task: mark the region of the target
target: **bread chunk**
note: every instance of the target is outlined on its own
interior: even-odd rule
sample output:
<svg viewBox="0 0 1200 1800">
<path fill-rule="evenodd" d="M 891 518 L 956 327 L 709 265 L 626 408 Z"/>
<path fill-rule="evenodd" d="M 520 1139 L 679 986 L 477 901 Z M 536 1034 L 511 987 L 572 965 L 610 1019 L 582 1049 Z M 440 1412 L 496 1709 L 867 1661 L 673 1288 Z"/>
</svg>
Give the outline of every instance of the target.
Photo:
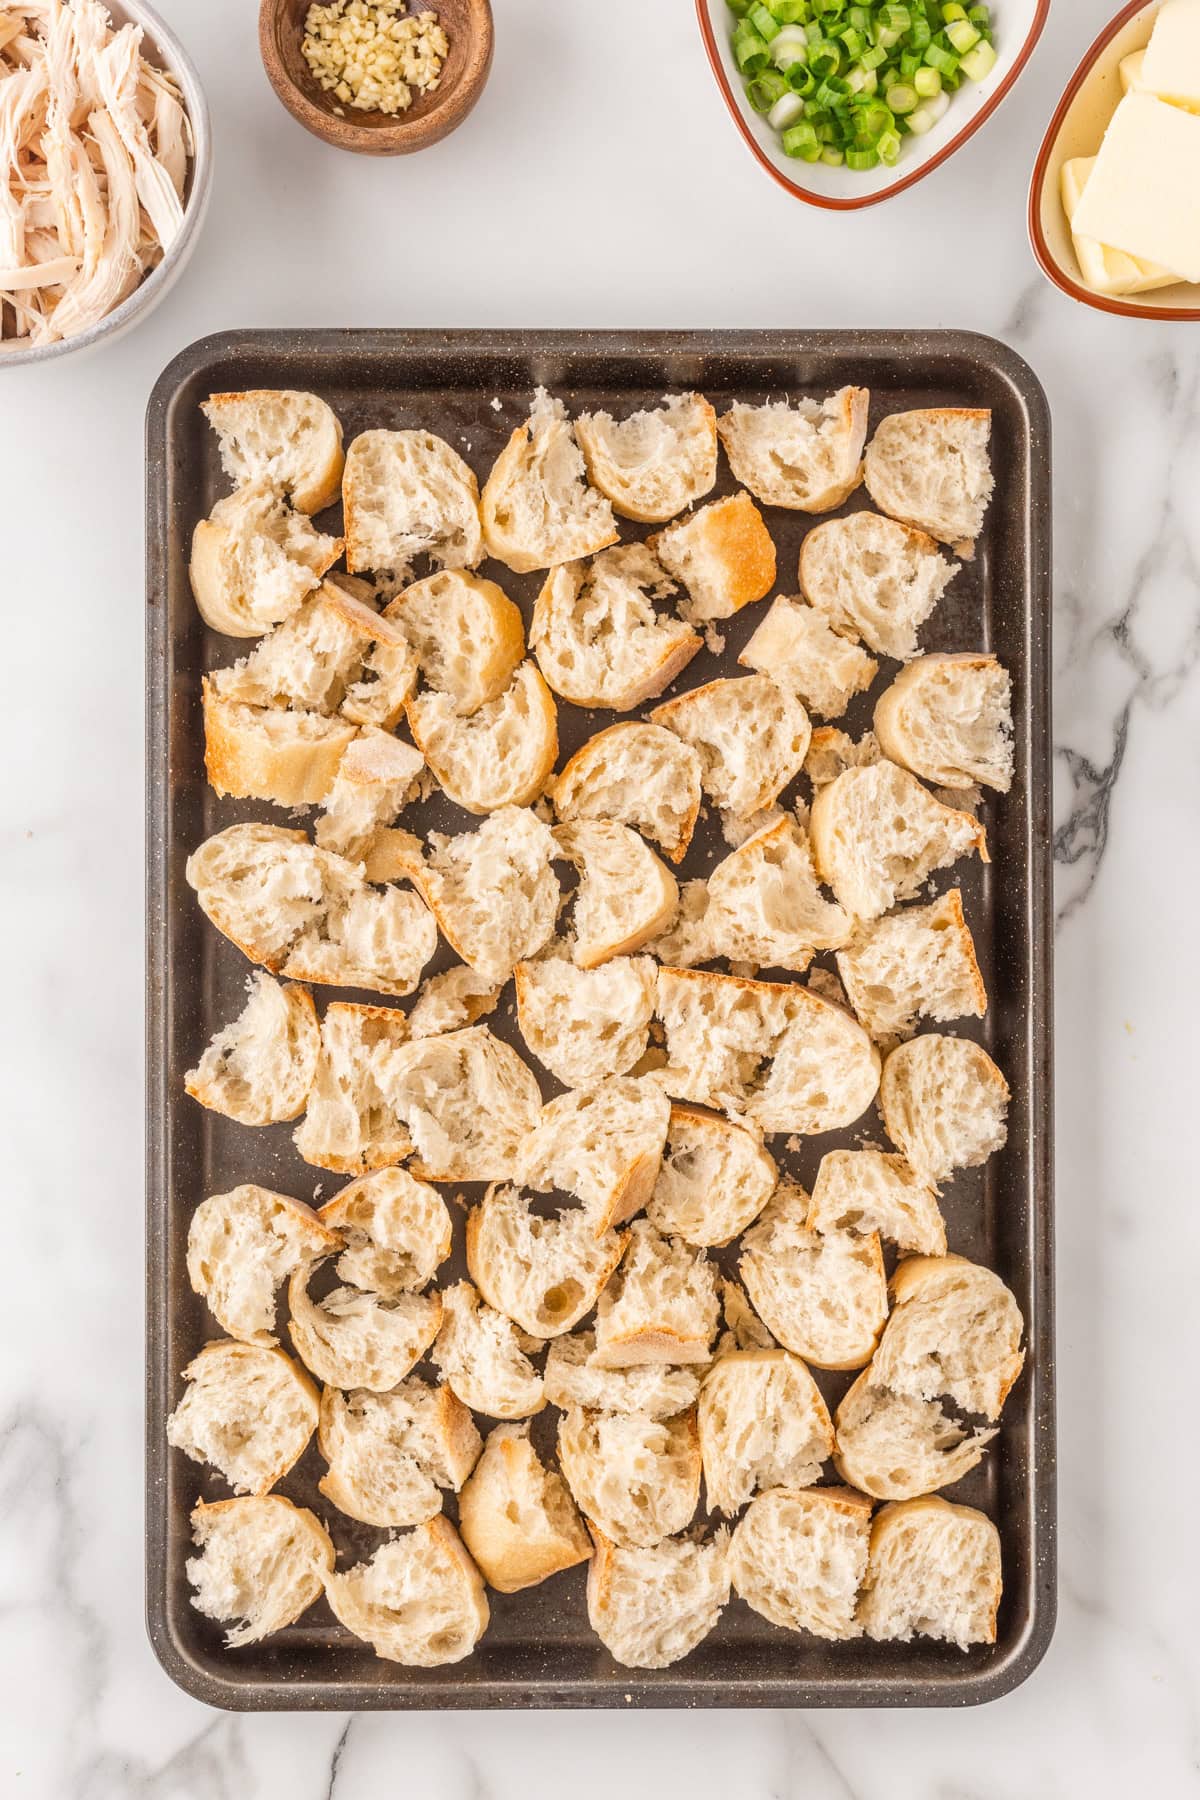
<svg viewBox="0 0 1200 1800">
<path fill-rule="evenodd" d="M 385 1393 L 361 1389 L 344 1392 L 326 1386 L 321 1401 L 317 1443 L 329 1468 L 318 1484 L 322 1494 L 346 1516 L 383 1529 L 420 1524 L 442 1510 L 442 1489 L 459 1491 L 479 1457 L 482 1441 L 466 1408 L 448 1387 L 435 1387 L 412 1375 Z"/>
<path fill-rule="evenodd" d="M 671 1105 L 665 1153 L 647 1207 L 648 1218 L 659 1232 L 697 1246 L 720 1246 L 728 1243 L 756 1219 L 774 1191 L 778 1174 L 774 1163 L 753 1133 L 722 1115 L 684 1105 Z"/>
<path fill-rule="evenodd" d="M 491 1013 L 499 1000 L 502 987 L 464 965 L 458 965 L 425 979 L 409 1016 L 409 1027 L 412 1038 L 442 1035 L 472 1025 Z"/>
<path fill-rule="evenodd" d="M 840 505 L 863 480 L 862 454 L 868 425 L 869 390 L 848 385 L 821 402 L 808 398 L 751 405 L 736 401 L 718 421 L 718 429 L 735 478 L 765 504 L 813 513 L 826 512 Z"/>
<path fill-rule="evenodd" d="M 459 1662 L 471 1654 L 489 1624 L 489 1611 L 482 1579 L 451 1523 L 440 1515 L 382 1545 L 369 1560 L 326 1578 L 326 1596 L 337 1619 L 354 1635 L 366 1641 L 382 1659 L 416 1667 L 434 1667 Z"/>
<path fill-rule="evenodd" d="M 288 1282 L 291 1342 L 306 1367 L 322 1382 L 332 1387 L 386 1392 L 403 1380 L 434 1341 L 442 1321 L 441 1295 L 401 1291 L 386 1297 L 351 1286 L 335 1288 L 318 1302 L 309 1294 L 309 1284 L 320 1263 L 295 1269 Z"/>
<path fill-rule="evenodd" d="M 317 532 L 305 514 L 292 510 L 268 482 L 247 483 L 216 503 L 209 518 L 198 523 L 193 534 L 189 571 L 192 592 L 202 617 L 210 629 L 235 637 L 257 637 L 295 612 L 343 551 L 342 540 Z"/>
<path fill-rule="evenodd" d="M 205 1107 L 244 1124 L 259 1126 L 294 1119 L 304 1110 L 316 1076 L 320 1036 L 311 995 L 303 986 L 282 986 L 267 975 L 258 972 L 248 981 L 249 1000 L 239 1017 L 216 1033 L 197 1066 L 184 1076 L 185 1091 Z"/>
<path fill-rule="evenodd" d="M 343 481 L 347 566 L 352 571 L 385 569 L 404 572 L 416 555 L 427 552 L 443 568 L 473 568 L 483 556 L 478 483 L 469 466 L 446 441 L 425 430 L 373 430 L 361 434 L 349 444 Z"/>
<path fill-rule="evenodd" d="M 973 815 L 941 805 L 912 775 L 885 760 L 868 766 L 849 768 L 815 793 L 810 820 L 811 841 L 818 875 L 829 884 L 845 910 L 864 922 L 876 919 L 898 901 L 914 897 L 930 873 L 974 852 L 988 862 L 986 832 Z"/>
<path fill-rule="evenodd" d="M 591 969 L 613 957 L 632 954 L 665 929 L 675 913 L 680 891 L 673 875 L 637 833 L 625 825 L 606 819 L 582 819 L 553 828 L 559 851 L 574 864 L 581 878 L 574 899 L 572 959 L 580 969 Z"/>
<path fill-rule="evenodd" d="M 728 1534 L 723 1528 L 703 1542 L 670 1538 L 646 1549 L 614 1545 L 594 1523 L 591 1528 L 595 1547 L 587 1579 L 588 1620 L 614 1659 L 625 1667 L 655 1669 L 666 1667 L 688 1655 L 714 1628 L 729 1597 Z"/>
<path fill-rule="evenodd" d="M 904 668 L 875 705 L 874 732 L 885 755 L 924 779 L 946 788 L 959 789 L 978 784 L 1007 793 L 1012 783 L 1014 753 L 1010 675 L 993 656 L 969 654 L 924 655 Z"/>
<path fill-rule="evenodd" d="M 635 827 L 661 846 L 669 860 L 678 864 L 687 851 L 699 811 L 701 796 L 701 762 L 698 752 L 666 728 L 642 721 L 617 724 L 591 738 L 566 764 L 551 792 L 559 820 L 610 819 Z"/>
<path fill-rule="evenodd" d="M 456 714 L 470 716 L 505 692 L 525 654 L 525 637 L 521 611 L 496 583 L 455 568 L 446 568 L 403 588 L 386 609 L 385 618 L 401 630 L 412 649 L 425 682 L 436 691 L 451 697 Z"/>
<path fill-rule="evenodd" d="M 598 1235 L 630 1218 L 647 1204 L 659 1173 L 672 1108 L 658 1083 L 650 1079 L 612 1077 L 590 1086 L 560 1094 L 546 1104 L 520 1151 L 519 1180 L 538 1193 L 553 1190 L 573 1194 L 582 1202 Z"/>
<path fill-rule="evenodd" d="M 982 1017 L 987 1008 L 987 995 L 977 961 L 973 938 L 964 918 L 961 891 L 954 887 L 927 906 L 903 908 L 861 928 L 836 957 L 838 970 L 855 1013 L 875 1039 L 909 1038 L 922 1017 L 942 1022 L 966 1016 Z"/>
<path fill-rule="evenodd" d="M 668 599 L 676 588 L 645 544 L 633 543 L 604 550 L 589 563 L 575 562 L 551 569 L 537 599 L 530 630 L 530 643 L 549 688 L 575 705 L 629 711 L 662 693 L 703 646 L 700 635 L 674 617 L 656 612 L 653 601 Z"/>
<path fill-rule="evenodd" d="M 882 511 L 947 543 L 962 557 L 971 559 L 995 484 L 988 455 L 992 413 L 987 409 L 943 408 L 891 413 L 880 422 L 865 453 L 865 480 L 872 498 Z"/>
<path fill-rule="evenodd" d="M 616 513 L 639 522 L 662 522 L 670 519 L 710 491 L 716 481 L 717 461 L 716 412 L 701 394 L 667 394 L 656 409 L 639 411 L 618 422 L 606 412 L 584 413 L 575 420 L 575 434 L 584 457 L 591 485 L 610 500 Z"/>
<path fill-rule="evenodd" d="M 186 1574 L 193 1589 L 192 1606 L 204 1616 L 229 1626 L 223 1641 L 231 1649 L 258 1642 L 293 1623 L 323 1593 L 324 1577 L 334 1569 L 335 1551 L 326 1529 L 309 1510 L 300 1508 L 280 1495 L 266 1495 L 197 1504 L 191 1515 L 192 1539 L 199 1554 L 186 1562 Z"/>
<path fill-rule="evenodd" d="M 499 696 L 480 705 L 469 717 L 462 717 L 450 695 L 428 688 L 408 701 L 406 712 L 412 737 L 447 796 L 472 814 L 487 814 L 508 807 L 525 807 L 541 796 L 551 776 L 558 753 L 557 714 L 553 698 L 535 663 L 522 663 L 509 685 Z"/>
<path fill-rule="evenodd" d="M 751 1350 L 722 1354 L 709 1369 L 702 1386 L 698 1419 L 708 1506 L 730 1517 L 760 1489 L 809 1486 L 820 1478 L 822 1465 L 833 1453 L 833 1428 L 826 1405 L 809 1371 L 799 1359 L 782 1350 Z"/>
<path fill-rule="evenodd" d="M 525 1196 L 511 1187 L 492 1186 L 467 1216 L 466 1250 L 469 1273 L 485 1300 L 535 1338 L 553 1338 L 570 1330 L 593 1306 L 616 1267 L 625 1246 L 625 1236 L 612 1230 L 597 1239 L 587 1216 L 578 1209 L 565 1211 L 557 1218 L 534 1214 Z"/>
<path fill-rule="evenodd" d="M 777 565 L 775 547 L 761 514 L 748 493 L 740 492 L 712 502 L 676 522 L 648 541 L 659 561 L 686 589 L 687 599 L 679 608 L 693 625 L 729 618 L 746 606 L 764 598 L 774 584 Z"/>
<path fill-rule="evenodd" d="M 187 1267 L 191 1290 L 203 1297 L 221 1329 L 240 1341 L 265 1345 L 275 1344 L 277 1290 L 295 1267 L 340 1246 L 340 1236 L 304 1203 L 252 1184 L 243 1184 L 226 1193 L 209 1196 L 195 1210 L 188 1230 Z"/>
<path fill-rule="evenodd" d="M 298 513 L 315 514 L 332 505 L 339 497 L 344 461 L 341 423 L 330 407 L 316 395 L 304 391 L 262 389 L 212 394 L 200 408 L 218 436 L 222 466 L 237 486 L 261 481 L 284 493 Z"/>
<path fill-rule="evenodd" d="M 927 1401 L 947 1396 L 963 1411 L 996 1421 L 1024 1363 L 1022 1316 L 1013 1295 L 995 1272 L 957 1256 L 909 1257 L 899 1263 L 892 1280 L 893 1308 L 871 1367 L 873 1381 L 898 1393 L 915 1394 Z"/>
<path fill-rule="evenodd" d="M 771 677 L 780 686 L 795 694 L 809 712 L 826 719 L 841 717 L 855 694 L 871 686 L 879 665 L 854 643 L 832 629 L 824 614 L 797 598 L 777 597 L 740 654 L 738 663 Z"/>
<path fill-rule="evenodd" d="M 889 1136 L 914 1169 L 936 1188 L 957 1169 L 981 1164 L 1006 1143 L 1009 1087 L 1002 1073 L 979 1044 L 932 1032 L 900 1045 L 886 1059 L 880 1086 L 880 1105 Z"/>
<path fill-rule="evenodd" d="M 695 1407 L 700 1390 L 701 1368 L 648 1363 L 613 1369 L 601 1367 L 595 1359 L 595 1332 L 582 1331 L 555 1338 L 549 1346 L 544 1373 L 546 1400 L 565 1411 L 577 1407 L 589 1412 L 643 1415 L 654 1420 L 670 1419 Z"/>
<path fill-rule="evenodd" d="M 691 1411 L 666 1422 L 635 1414 L 591 1413 L 573 1408 L 560 1419 L 557 1441 L 559 1462 L 577 1505 L 616 1545 L 650 1547 L 690 1524 L 699 1502 L 701 1463 L 695 1413 Z"/>
<path fill-rule="evenodd" d="M 673 731 L 700 755 L 702 789 L 716 804 L 739 818 L 747 818 L 773 803 L 783 789 L 800 773 L 809 744 L 811 724 L 801 703 L 764 674 L 736 678 L 723 678 L 670 700 L 652 711 L 652 721 Z"/>
<path fill-rule="evenodd" d="M 792 1488 L 781 1486 L 757 1496 L 732 1534 L 730 1565 L 734 1589 L 753 1609 L 774 1624 L 836 1642 L 862 1635 L 855 1608 L 867 1567 L 871 1512 L 871 1499 L 846 1488 Z"/>
<path fill-rule="evenodd" d="M 470 1282 L 460 1281 L 443 1291 L 443 1323 L 430 1355 L 450 1388 L 467 1407 L 492 1418 L 520 1419 L 539 1412 L 546 1402 L 542 1378 L 526 1353 L 533 1341 L 523 1336 L 506 1315 L 484 1302 Z"/>
<path fill-rule="evenodd" d="M 957 569 L 941 555 L 932 536 L 866 510 L 815 527 L 803 540 L 799 562 L 799 584 L 806 598 L 835 631 L 863 642 L 877 654 L 905 661 L 917 655 L 917 632 L 934 611 Z"/>
<path fill-rule="evenodd" d="M 355 1176 L 400 1162 L 413 1150 L 412 1140 L 384 1085 L 393 1052 L 408 1040 L 408 1021 L 401 1009 L 335 1001 L 327 1007 L 319 1032 L 319 1048 L 309 1094 L 306 1116 L 293 1136 L 296 1148 L 307 1163 Z"/>
<path fill-rule="evenodd" d="M 538 1117 L 542 1099 L 535 1077 L 518 1053 L 480 1024 L 457 1032 L 410 1042 L 393 1052 L 385 1075 L 390 1106 L 411 1135 L 414 1151 L 411 1172 L 425 1181 L 502 1181 L 514 1176 L 522 1143 Z"/>
<path fill-rule="evenodd" d="M 616 957 L 591 970 L 579 969 L 563 955 L 518 963 L 515 972 L 518 1019 L 523 1039 L 532 1053 L 564 1086 L 589 1087 L 611 1076 L 628 1074 L 646 1050 L 656 991 L 655 965 L 649 957 Z"/>
<path fill-rule="evenodd" d="M 379 829 L 390 825 L 416 795 L 425 762 L 419 752 L 390 733 L 369 726 L 360 729 L 338 763 L 336 776 L 324 799 L 323 810 L 315 825 L 317 847 L 357 862 L 367 854 Z"/>
<path fill-rule="evenodd" d="M 337 1231 L 343 1246 L 335 1268 L 342 1281 L 390 1297 L 403 1292 L 420 1292 L 426 1289 L 451 1251 L 452 1225 L 446 1204 L 435 1189 L 413 1177 L 407 1170 L 391 1167 L 361 1177 L 345 1186 L 319 1210 L 321 1223 Z"/>
<path fill-rule="evenodd" d="M 940 1639 L 965 1650 L 975 1643 L 995 1643 L 997 1613 L 1002 1591 L 1001 1550 L 997 1527 L 979 1511 L 931 1497 L 882 1506 L 871 1528 L 869 1559 L 859 1613 L 862 1628 L 873 1640 L 909 1642 L 915 1635 Z"/>
<path fill-rule="evenodd" d="M 820 1161 L 806 1222 L 809 1231 L 876 1233 L 905 1250 L 940 1257 L 946 1250 L 946 1230 L 934 1189 L 913 1171 L 902 1156 L 868 1148 L 856 1151 L 842 1149 L 829 1152 Z"/>
<path fill-rule="evenodd" d="M 412 875 L 449 943 L 466 964 L 492 984 L 503 985 L 521 960 L 538 954 L 552 935 L 563 896 L 551 864 L 558 852 L 552 833 L 532 811 L 505 806 L 490 815 L 474 832 L 448 837 L 430 835 L 428 860 L 413 867 Z"/>
<path fill-rule="evenodd" d="M 807 1228 L 809 1197 L 797 1184 L 782 1181 L 755 1225 L 745 1235 L 738 1269 L 753 1307 L 781 1344 L 818 1368 L 851 1369 L 863 1366 L 871 1357 L 887 1318 L 887 1287 L 879 1238 L 876 1234 L 814 1233 Z"/>
<path fill-rule="evenodd" d="M 897 1392 L 876 1383 L 870 1366 L 852 1385 L 837 1408 L 835 1465 L 844 1480 L 880 1500 L 901 1500 L 923 1495 L 958 1481 L 979 1464 L 995 1429 L 975 1429 L 952 1418 L 938 1400 L 925 1400 L 914 1394 Z"/>
<path fill-rule="evenodd" d="M 599 1367 L 618 1368 L 645 1363 L 683 1364 L 709 1361 L 711 1343 L 718 1329 L 720 1311 L 716 1267 L 700 1252 L 675 1239 L 664 1238 L 647 1219 L 636 1219 L 630 1229 L 628 1246 L 614 1282 L 600 1296 L 597 1313 L 595 1362 Z"/>
<path fill-rule="evenodd" d="M 306 1374 L 280 1349 L 225 1340 L 208 1343 L 182 1372 L 187 1389 L 166 1424 L 167 1442 L 194 1460 L 215 1467 L 236 1494 L 264 1495 L 293 1467 L 305 1450 L 318 1420 L 317 1392 Z"/>
<path fill-rule="evenodd" d="M 562 1477 L 542 1464 L 529 1438 L 529 1426 L 506 1424 L 493 1428 L 475 1470 L 464 1487 L 459 1502 L 460 1529 L 465 1542 L 490 1587 L 509 1594 L 537 1584 L 558 1572 L 589 1559 L 592 1543 Z"/>
<path fill-rule="evenodd" d="M 618 534 L 609 500 L 586 484 L 584 460 L 562 403 L 538 387 L 528 421 L 515 430 L 490 473 L 482 493 L 480 509 L 487 553 L 520 574 L 548 568 L 593 554 L 616 542 Z"/>
</svg>

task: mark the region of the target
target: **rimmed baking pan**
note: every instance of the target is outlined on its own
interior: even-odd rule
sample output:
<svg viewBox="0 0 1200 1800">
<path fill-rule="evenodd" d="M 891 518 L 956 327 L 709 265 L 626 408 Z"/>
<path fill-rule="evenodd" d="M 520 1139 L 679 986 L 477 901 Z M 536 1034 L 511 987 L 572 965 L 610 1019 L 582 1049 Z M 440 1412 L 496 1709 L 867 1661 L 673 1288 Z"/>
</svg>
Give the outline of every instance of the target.
<svg viewBox="0 0 1200 1800">
<path fill-rule="evenodd" d="M 192 344 L 165 369 L 151 397 L 147 423 L 148 928 L 147 1347 L 147 1597 L 150 1638 L 168 1674 L 195 1697 L 224 1708 L 369 1708 L 956 1705 L 992 1700 L 1025 1680 L 1050 1642 L 1055 1606 L 1051 1031 L 1052 965 L 1050 735 L 1050 429 L 1045 395 L 1026 363 L 996 340 L 961 332 L 588 332 L 290 331 L 227 333 Z M 179 1371 L 215 1329 L 186 1281 L 185 1248 L 189 1217 L 200 1198 L 250 1180 L 312 1200 L 321 1175 L 296 1156 L 287 1126 L 253 1132 L 203 1110 L 184 1095 L 181 1078 L 217 1026 L 240 1011 L 248 965 L 203 919 L 182 874 L 188 853 L 208 834 L 240 818 L 282 816 L 265 806 L 216 800 L 204 779 L 199 677 L 246 648 L 206 631 L 191 598 L 186 567 L 192 528 L 228 486 L 198 404 L 212 391 L 270 385 L 311 389 L 332 403 L 350 435 L 368 426 L 425 426 L 445 436 L 483 476 L 540 383 L 577 408 L 602 405 L 621 415 L 673 389 L 699 387 L 720 410 L 729 400 L 830 391 L 849 381 L 870 387 L 872 420 L 899 408 L 947 404 L 991 407 L 996 490 L 975 560 L 964 566 L 922 636 L 923 649 L 992 649 L 1013 673 L 1018 777 L 1010 794 L 984 803 L 993 863 L 946 872 L 961 885 L 991 1001 L 986 1018 L 952 1027 L 985 1043 L 1013 1087 L 1008 1146 L 982 1169 L 959 1172 L 944 1197 L 951 1249 L 993 1266 L 1013 1289 L 1027 1321 L 1029 1359 L 986 1459 L 950 1496 L 983 1507 L 1001 1529 L 1005 1584 L 996 1645 L 964 1653 L 943 1644 L 828 1643 L 783 1632 L 734 1599 L 713 1634 L 683 1662 L 657 1674 L 618 1667 L 588 1629 L 581 1568 L 514 1596 L 491 1595 L 492 1624 L 472 1659 L 452 1667 L 417 1671 L 381 1662 L 339 1626 L 322 1601 L 278 1637 L 234 1652 L 191 1606 L 185 1571 L 192 1505 L 227 1492 L 219 1479 L 166 1447 L 163 1422 L 180 1394 Z M 872 1115 L 848 1132 L 806 1140 L 795 1152 L 772 1140 L 783 1169 L 808 1185 L 825 1150 L 883 1135 Z M 744 613 L 688 669 L 683 687 L 737 671 L 736 654 L 757 621 Z M 768 508 L 783 592 L 794 591 L 798 543 L 812 519 Z M 279 1490 L 326 1516 L 313 1447 Z M 385 1534 L 337 1517 L 332 1523 L 341 1565 L 370 1553 Z M 561 706 L 562 757 L 611 718 Z M 699 833 L 684 873 L 703 873 L 727 848 L 711 821 Z M 424 804 L 413 828 L 463 828 L 466 820 L 444 801 Z M 528 611 L 541 579 L 488 568 Z M 846 728 L 864 729 L 887 665 L 875 690 L 854 703 Z M 819 1375 L 833 1404 L 851 1377 Z M 503 1009 L 490 1022 L 504 1036 L 515 1028 Z M 461 1224 L 449 1273 L 461 1268 Z M 734 485 L 723 464 L 717 492 Z"/>
</svg>

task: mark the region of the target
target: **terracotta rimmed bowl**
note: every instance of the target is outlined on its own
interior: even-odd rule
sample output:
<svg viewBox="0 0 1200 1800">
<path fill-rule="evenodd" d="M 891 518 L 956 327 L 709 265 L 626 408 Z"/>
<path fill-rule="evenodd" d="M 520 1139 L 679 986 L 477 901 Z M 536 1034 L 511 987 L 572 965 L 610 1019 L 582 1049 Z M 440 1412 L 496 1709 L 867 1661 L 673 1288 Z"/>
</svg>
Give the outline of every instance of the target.
<svg viewBox="0 0 1200 1800">
<path fill-rule="evenodd" d="M 747 104 L 743 79 L 734 61 L 731 44 L 734 17 L 724 0 L 696 0 L 700 29 L 712 70 L 735 125 L 757 162 L 788 192 L 809 204 L 831 210 L 849 211 L 877 204 L 909 188 L 940 166 L 978 131 L 1010 92 L 1033 52 L 1049 15 L 1050 0 L 1005 0 L 997 25 L 997 62 L 986 82 L 964 84 L 952 97 L 952 102 L 942 120 L 924 137 L 906 137 L 897 164 L 860 172 L 808 163 L 786 156 L 772 127 Z"/>
<path fill-rule="evenodd" d="M 317 137 L 334 146 L 362 154 L 387 156 L 416 152 L 444 138 L 464 120 L 480 96 L 489 75 L 493 52 L 493 22 L 490 0 L 428 0 L 429 9 L 436 11 L 450 43 L 437 88 L 426 94 L 416 94 L 408 111 L 396 116 L 353 110 L 319 87 L 301 53 L 304 24 L 311 0 L 260 0 L 259 39 L 263 65 L 275 93 L 295 119 Z"/>
<path fill-rule="evenodd" d="M 1094 155 L 1122 94 L 1119 66 L 1124 57 L 1147 46 L 1160 0 L 1134 0 L 1111 21 L 1088 50 L 1068 84 L 1049 125 L 1035 165 L 1029 197 L 1028 223 L 1033 252 L 1048 279 L 1071 298 L 1104 312 L 1130 317 L 1163 320 L 1200 319 L 1200 285 L 1183 282 L 1140 295 L 1113 296 L 1098 294 L 1083 283 L 1059 192 L 1062 164 L 1075 157 Z"/>
</svg>

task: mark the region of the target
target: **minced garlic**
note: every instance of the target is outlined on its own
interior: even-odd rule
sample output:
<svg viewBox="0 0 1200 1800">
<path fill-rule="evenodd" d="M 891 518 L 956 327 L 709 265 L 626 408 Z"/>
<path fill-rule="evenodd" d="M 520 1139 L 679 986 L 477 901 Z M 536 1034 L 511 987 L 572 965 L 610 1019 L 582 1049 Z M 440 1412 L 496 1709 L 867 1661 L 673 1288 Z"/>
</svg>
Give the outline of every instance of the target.
<svg viewBox="0 0 1200 1800">
<path fill-rule="evenodd" d="M 404 0 L 330 0 L 330 4 L 311 4 L 306 17 L 302 52 L 320 87 L 354 109 L 394 115 L 406 111 L 413 102 L 413 89 L 423 93 L 436 89 L 450 43 L 433 10 L 408 15 Z"/>
</svg>

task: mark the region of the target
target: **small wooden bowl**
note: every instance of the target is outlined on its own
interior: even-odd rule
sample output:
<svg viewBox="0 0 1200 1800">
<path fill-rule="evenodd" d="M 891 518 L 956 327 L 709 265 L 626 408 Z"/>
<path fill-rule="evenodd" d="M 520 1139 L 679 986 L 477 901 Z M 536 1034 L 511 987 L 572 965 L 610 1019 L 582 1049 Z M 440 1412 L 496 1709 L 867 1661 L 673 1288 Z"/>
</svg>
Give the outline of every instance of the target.
<svg viewBox="0 0 1200 1800">
<path fill-rule="evenodd" d="M 352 109 L 319 87 L 301 53 L 304 25 L 311 0 L 260 0 L 259 29 L 260 52 L 269 81 L 284 106 L 308 131 L 335 147 L 372 155 L 398 155 L 418 151 L 444 138 L 466 118 L 486 84 L 493 55 L 493 22 L 490 0 L 410 0 L 409 11 L 434 10 L 446 33 L 450 45 L 437 88 L 426 94 L 416 93 L 409 111 L 395 116 Z"/>
</svg>

